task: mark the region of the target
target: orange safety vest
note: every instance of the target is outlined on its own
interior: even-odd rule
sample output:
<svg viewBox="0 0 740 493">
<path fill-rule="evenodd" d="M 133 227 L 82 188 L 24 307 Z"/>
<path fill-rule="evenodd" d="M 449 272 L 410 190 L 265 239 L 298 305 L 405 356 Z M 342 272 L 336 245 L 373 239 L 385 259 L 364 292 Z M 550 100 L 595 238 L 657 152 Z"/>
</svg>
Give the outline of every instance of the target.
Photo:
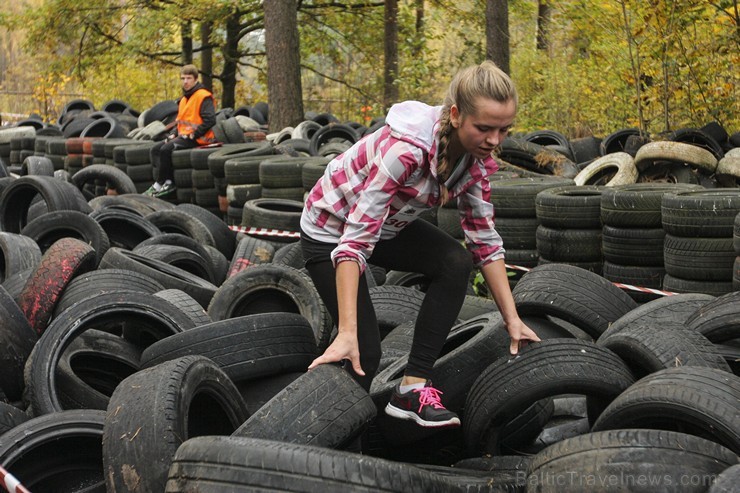
<svg viewBox="0 0 740 493">
<path fill-rule="evenodd" d="M 203 100 L 209 97 L 213 98 L 212 93 L 205 89 L 201 88 L 196 91 L 188 98 L 184 97 L 180 98 L 177 120 L 177 129 L 179 135 L 191 135 L 203 121 L 200 115 L 200 111 Z M 200 145 L 206 145 L 211 143 L 218 142 L 212 129 L 209 129 L 203 136 L 195 141 Z"/>
</svg>

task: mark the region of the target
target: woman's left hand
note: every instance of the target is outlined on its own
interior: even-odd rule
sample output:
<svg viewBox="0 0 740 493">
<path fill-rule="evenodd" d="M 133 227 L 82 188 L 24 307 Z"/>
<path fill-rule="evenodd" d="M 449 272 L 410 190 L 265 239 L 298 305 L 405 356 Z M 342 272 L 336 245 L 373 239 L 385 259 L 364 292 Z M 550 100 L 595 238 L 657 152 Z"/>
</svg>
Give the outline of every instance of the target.
<svg viewBox="0 0 740 493">
<path fill-rule="evenodd" d="M 539 343 L 540 339 L 533 330 L 528 327 L 521 319 L 517 318 L 516 319 L 505 324 L 511 339 L 510 352 L 512 355 L 516 355 L 520 349 L 530 341 Z"/>
</svg>

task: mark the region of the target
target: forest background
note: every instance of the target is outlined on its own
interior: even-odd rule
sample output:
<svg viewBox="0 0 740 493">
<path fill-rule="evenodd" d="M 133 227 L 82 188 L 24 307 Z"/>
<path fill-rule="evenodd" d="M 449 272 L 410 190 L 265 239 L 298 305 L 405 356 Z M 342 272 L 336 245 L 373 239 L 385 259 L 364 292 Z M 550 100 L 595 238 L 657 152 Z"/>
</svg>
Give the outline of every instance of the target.
<svg viewBox="0 0 740 493">
<path fill-rule="evenodd" d="M 98 107 L 110 99 L 122 99 L 139 111 L 180 94 L 177 66 L 192 62 L 200 68 L 205 84 L 212 87 L 220 107 L 237 107 L 269 100 L 272 131 L 301 119 L 305 111 L 330 112 L 340 119 L 368 123 L 374 117 L 383 116 L 391 103 L 411 98 L 439 105 L 451 76 L 458 68 L 490 58 L 510 72 L 519 90 L 520 107 L 515 130 L 555 129 L 572 138 L 590 135 L 603 136 L 620 128 L 638 127 L 653 135 L 683 127 L 698 127 L 715 120 L 731 132 L 740 131 L 740 18 L 737 0 L 459 0 L 452 2 L 429 0 L 332 1 L 318 0 L 28 0 L 7 3 L 0 15 L 0 110 L 5 121 L 35 113 L 54 123 L 65 103 L 74 98 L 89 98 Z"/>
</svg>

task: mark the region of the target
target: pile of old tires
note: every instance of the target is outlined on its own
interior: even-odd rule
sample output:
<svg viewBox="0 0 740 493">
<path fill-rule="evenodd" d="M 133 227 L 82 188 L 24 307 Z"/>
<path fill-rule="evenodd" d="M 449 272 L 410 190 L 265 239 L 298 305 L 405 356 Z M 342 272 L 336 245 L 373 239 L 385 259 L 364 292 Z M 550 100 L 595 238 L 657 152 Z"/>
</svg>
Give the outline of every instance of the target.
<svg viewBox="0 0 740 493">
<path fill-rule="evenodd" d="M 502 318 L 491 300 L 469 294 L 434 368 L 434 384 L 444 392 L 443 402 L 462 417 L 461 428 L 431 430 L 385 416 L 383 410 L 405 369 L 425 285 L 420 277 L 370 266 L 365 273 L 383 338 L 381 364 L 368 393 L 356 384 L 339 365 L 323 365 L 307 373 L 307 365 L 330 344 L 335 328 L 303 266 L 302 252 L 292 232 L 297 231 L 303 196 L 321 175 L 329 159 L 370 129 L 340 124 L 324 113 L 266 139 L 174 154 L 178 196 L 171 202 L 138 195 L 137 166 L 153 174 L 146 139 L 35 136 L 34 152 L 0 181 L 0 362 L 0 464 L 33 492 L 236 491 L 730 491 L 738 485 L 740 444 L 740 218 L 732 150 L 724 154 L 722 173 L 709 174 L 688 163 L 688 184 L 649 181 L 683 169 L 664 154 L 637 170 L 637 183 L 611 183 L 621 169 L 602 166 L 597 183 L 580 183 L 578 168 L 587 152 L 609 155 L 651 145 L 638 132 L 619 134 L 603 141 L 566 141 L 550 131 L 530 136 L 529 144 L 508 143 L 502 151 L 509 159 L 490 181 L 498 228 L 507 249 L 507 262 L 532 269 L 512 278 L 514 299 L 524 321 L 543 339 L 512 357 Z M 267 109 L 244 108 L 219 120 L 239 119 L 244 139 Z M 673 278 L 676 296 L 636 296 L 610 281 L 665 289 Z M 455 208 L 444 208 L 424 217 L 456 236 Z M 226 224 L 279 231 L 268 237 L 237 233 Z M 61 159 L 38 155 L 50 146 Z"/>
</svg>

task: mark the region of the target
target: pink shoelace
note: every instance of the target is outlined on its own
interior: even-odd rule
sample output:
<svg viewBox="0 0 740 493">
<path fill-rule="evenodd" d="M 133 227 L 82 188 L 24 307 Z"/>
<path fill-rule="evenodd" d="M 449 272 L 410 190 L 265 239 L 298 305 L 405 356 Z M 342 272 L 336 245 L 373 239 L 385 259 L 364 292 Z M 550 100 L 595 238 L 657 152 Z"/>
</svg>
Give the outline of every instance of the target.
<svg viewBox="0 0 740 493">
<path fill-rule="evenodd" d="M 444 393 L 430 386 L 426 386 L 420 389 L 414 389 L 414 393 L 415 392 L 419 394 L 420 407 L 418 412 L 421 412 L 422 408 L 426 405 L 430 405 L 437 409 L 445 409 L 441 403 L 440 396 Z"/>
</svg>

